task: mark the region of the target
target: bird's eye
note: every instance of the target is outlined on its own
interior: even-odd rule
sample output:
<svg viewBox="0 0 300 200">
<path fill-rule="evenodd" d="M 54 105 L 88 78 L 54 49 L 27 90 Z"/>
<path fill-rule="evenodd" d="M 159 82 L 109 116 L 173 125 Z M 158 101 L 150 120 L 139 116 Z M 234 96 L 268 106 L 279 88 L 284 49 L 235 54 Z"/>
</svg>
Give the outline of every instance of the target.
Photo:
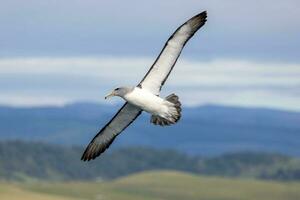
<svg viewBox="0 0 300 200">
<path fill-rule="evenodd" d="M 117 88 L 114 90 L 119 90 L 121 88 Z"/>
</svg>

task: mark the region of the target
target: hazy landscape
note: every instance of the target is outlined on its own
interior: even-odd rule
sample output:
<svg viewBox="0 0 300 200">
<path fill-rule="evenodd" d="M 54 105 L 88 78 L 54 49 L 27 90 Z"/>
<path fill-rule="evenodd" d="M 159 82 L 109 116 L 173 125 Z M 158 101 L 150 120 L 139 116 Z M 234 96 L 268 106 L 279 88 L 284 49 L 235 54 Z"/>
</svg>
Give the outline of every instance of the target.
<svg viewBox="0 0 300 200">
<path fill-rule="evenodd" d="M 234 107 L 208 106 L 184 109 L 183 123 L 165 131 L 158 127 L 151 127 L 148 123 L 148 116 L 143 116 L 132 128 L 128 129 L 106 153 L 94 161 L 87 163 L 80 161 L 80 157 L 84 149 L 85 144 L 104 121 L 111 116 L 115 106 L 106 106 L 99 104 L 82 103 L 58 107 L 20 108 L 0 107 L 0 117 L 1 121 L 0 132 L 0 198 L 12 200 L 23 199 L 43 199 L 47 200 L 72 199 L 209 199 L 300 199 L 300 174 L 299 143 L 300 113 L 266 109 L 255 109 Z"/>
<path fill-rule="evenodd" d="M 151 148 L 141 147 L 129 147 L 111 151 L 104 155 L 99 159 L 88 163 L 82 162 L 79 158 L 83 151 L 83 147 L 68 147 L 32 142 L 25 142 L 18 141 L 14 142 L 0 142 L 0 178 L 7 180 L 27 182 L 33 180 L 66 181 L 91 180 L 109 180 L 149 170 L 174 170 L 201 175 L 212 176 L 233 177 L 252 178 L 266 180 L 289 181 L 296 181 L 300 180 L 300 159 L 276 153 L 252 152 L 240 152 L 223 154 L 218 156 L 193 156 L 174 150 L 159 150 Z"/>
<path fill-rule="evenodd" d="M 150 116 L 145 113 L 130 127 L 116 139 L 112 146 L 113 148 L 131 146 L 144 146 L 158 148 L 169 148 L 178 150 L 189 154 L 204 155 L 219 155 L 227 152 L 246 151 L 259 151 L 274 152 L 296 156 L 300 156 L 300 122 L 300 116 L 299 112 L 282 111 L 274 109 L 231 107 L 208 105 L 209 106 L 189 107 L 184 107 L 181 123 L 175 125 L 167 128 L 167 129 L 149 124 Z M 114 114 L 114 112 L 121 106 L 115 106 L 104 104 L 78 103 L 59 107 L 18 108 L 6 107 L 0 107 L 1 132 L 0 139 L 13 139 L 32 141 L 40 141 L 66 145 L 86 145 L 94 135 Z"/>
</svg>

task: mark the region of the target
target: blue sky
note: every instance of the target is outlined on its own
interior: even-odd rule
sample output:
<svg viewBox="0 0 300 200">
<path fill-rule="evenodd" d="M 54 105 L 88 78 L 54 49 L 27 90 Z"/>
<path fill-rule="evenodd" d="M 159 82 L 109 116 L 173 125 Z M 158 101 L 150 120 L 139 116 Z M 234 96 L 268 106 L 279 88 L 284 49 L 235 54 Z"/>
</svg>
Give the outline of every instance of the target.
<svg viewBox="0 0 300 200">
<path fill-rule="evenodd" d="M 246 0 L 223 0 L 200 1 L 196 0 L 180 1 L 126 1 L 66 0 L 62 1 L 46 0 L 42 1 L 34 0 L 20 1 L 12 0 L 10 1 L 1 1 L 0 14 L 0 104 L 19 106 L 58 105 L 79 101 L 90 101 L 103 102 L 103 97 L 111 88 L 121 85 L 135 85 L 143 76 L 158 54 L 165 41 L 176 28 L 190 17 L 204 10 L 208 10 L 208 21 L 204 28 L 188 43 L 170 80 L 163 91 L 163 95 L 174 92 L 179 94 L 185 105 L 218 104 L 276 108 L 300 111 L 300 2 L 296 0 L 279 1 L 263 0 L 258 2 Z"/>
<path fill-rule="evenodd" d="M 149 1 L 123 1 L 71 0 L 58 1 L 52 0 L 41 1 L 35 0 L 20 1 L 16 0 L 1 1 L 0 13 L 1 35 L 1 43 L 0 56 L 74 56 L 87 56 L 103 54 L 114 55 L 144 55 L 155 56 L 165 41 L 174 29 L 188 18 L 204 10 L 209 12 L 209 20 L 201 36 L 195 37 L 185 52 L 187 56 L 199 59 L 219 58 L 223 57 L 270 60 L 299 61 L 300 31 L 299 13 L 300 9 L 300 2 L 296 0 L 279 1 L 263 0 L 258 2 L 246 0 L 220 0 L 200 1 L 196 0 L 180 1 L 161 1 L 157 0 Z"/>
</svg>

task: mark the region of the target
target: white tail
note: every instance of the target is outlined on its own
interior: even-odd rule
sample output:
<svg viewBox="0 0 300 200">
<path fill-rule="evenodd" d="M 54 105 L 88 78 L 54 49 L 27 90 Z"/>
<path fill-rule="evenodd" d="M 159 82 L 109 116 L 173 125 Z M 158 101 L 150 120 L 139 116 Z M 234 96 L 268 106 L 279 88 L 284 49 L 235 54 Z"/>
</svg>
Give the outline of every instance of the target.
<svg viewBox="0 0 300 200">
<path fill-rule="evenodd" d="M 167 101 L 168 101 L 169 115 L 165 117 L 154 115 L 151 116 L 151 123 L 162 126 L 168 126 L 174 124 L 178 122 L 181 116 L 181 104 L 177 95 L 173 94 L 171 94 L 164 99 Z"/>
</svg>

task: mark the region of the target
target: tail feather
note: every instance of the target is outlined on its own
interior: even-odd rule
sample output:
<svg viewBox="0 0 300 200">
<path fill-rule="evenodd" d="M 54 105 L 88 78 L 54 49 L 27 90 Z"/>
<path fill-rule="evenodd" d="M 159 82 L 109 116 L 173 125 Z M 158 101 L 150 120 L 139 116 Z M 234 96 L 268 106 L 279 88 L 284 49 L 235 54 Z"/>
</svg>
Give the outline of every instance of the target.
<svg viewBox="0 0 300 200">
<path fill-rule="evenodd" d="M 162 126 L 168 126 L 177 123 L 181 117 L 181 104 L 177 95 L 173 94 L 171 94 L 164 99 L 169 102 L 170 102 L 169 105 L 170 106 L 168 115 L 167 117 L 163 117 L 156 115 L 152 115 L 151 118 L 151 123 Z"/>
<path fill-rule="evenodd" d="M 156 124 L 154 125 L 167 126 L 174 124 L 175 122 L 169 120 L 162 117 L 156 115 L 152 115 L 151 118 L 151 123 Z"/>
</svg>

